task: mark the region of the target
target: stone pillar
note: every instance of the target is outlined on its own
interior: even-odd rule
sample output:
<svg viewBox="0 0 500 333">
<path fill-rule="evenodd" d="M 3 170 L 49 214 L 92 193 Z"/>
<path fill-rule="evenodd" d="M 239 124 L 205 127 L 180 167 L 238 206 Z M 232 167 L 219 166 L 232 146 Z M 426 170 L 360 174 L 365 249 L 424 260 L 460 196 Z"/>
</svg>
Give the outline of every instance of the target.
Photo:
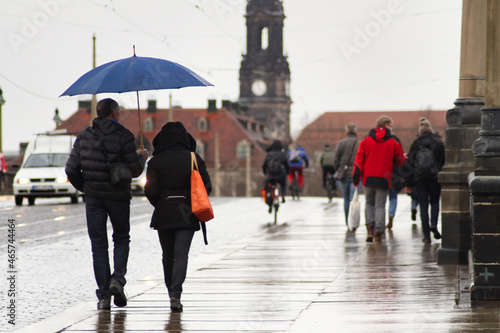
<svg viewBox="0 0 500 333">
<path fill-rule="evenodd" d="M 486 8 L 487 0 L 464 0 L 463 4 L 459 98 L 454 102 L 455 107 L 449 110 L 446 115 L 447 125 L 445 142 L 446 152 L 446 163 L 439 175 L 439 181 L 442 186 L 442 246 L 438 251 L 437 264 L 465 264 L 468 260 L 468 253 L 471 248 L 471 221 L 469 204 L 470 198 L 468 175 L 474 171 L 474 156 L 471 150 L 472 143 L 478 138 L 480 126 L 480 110 L 484 106 L 485 86 L 485 75 L 486 67 L 485 63 L 486 43 Z"/>
<path fill-rule="evenodd" d="M 485 107 L 481 109 L 481 123 L 480 138 L 474 142 L 472 150 L 476 157 L 475 162 L 475 174 L 470 176 L 472 228 L 471 275 L 472 275 L 471 300 L 500 300 L 500 148 L 500 22 L 498 18 L 500 14 L 500 0 L 487 0 L 487 29 L 486 36 L 487 40 L 486 55 L 486 88 Z"/>
</svg>

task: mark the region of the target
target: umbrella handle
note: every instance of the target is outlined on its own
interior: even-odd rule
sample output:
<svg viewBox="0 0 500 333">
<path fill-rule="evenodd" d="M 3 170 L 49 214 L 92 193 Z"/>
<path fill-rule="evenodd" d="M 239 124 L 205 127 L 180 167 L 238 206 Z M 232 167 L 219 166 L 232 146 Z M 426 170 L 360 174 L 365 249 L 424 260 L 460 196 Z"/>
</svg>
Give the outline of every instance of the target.
<svg viewBox="0 0 500 333">
<path fill-rule="evenodd" d="M 140 92 L 136 91 L 137 95 L 138 114 L 139 123 L 140 137 L 140 149 L 142 150 L 144 149 L 143 140 L 142 124 L 140 110 L 139 97 L 139 93 Z"/>
</svg>

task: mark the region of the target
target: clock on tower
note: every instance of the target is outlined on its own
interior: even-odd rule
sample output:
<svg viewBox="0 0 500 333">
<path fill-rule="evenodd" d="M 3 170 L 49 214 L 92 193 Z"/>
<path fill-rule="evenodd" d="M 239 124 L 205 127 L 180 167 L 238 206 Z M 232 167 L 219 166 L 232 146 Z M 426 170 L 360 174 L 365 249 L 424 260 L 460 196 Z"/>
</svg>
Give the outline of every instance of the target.
<svg viewBox="0 0 500 333">
<path fill-rule="evenodd" d="M 247 41 L 247 51 L 242 60 L 240 70 L 240 94 L 239 101 L 249 107 L 249 114 L 259 121 L 265 122 L 269 136 L 275 139 L 290 141 L 290 127 L 289 122 L 291 101 L 289 88 L 290 80 L 290 71 L 287 59 L 283 52 L 283 28 L 284 20 L 283 3 L 279 0 L 249 0 L 246 9 Z"/>
</svg>

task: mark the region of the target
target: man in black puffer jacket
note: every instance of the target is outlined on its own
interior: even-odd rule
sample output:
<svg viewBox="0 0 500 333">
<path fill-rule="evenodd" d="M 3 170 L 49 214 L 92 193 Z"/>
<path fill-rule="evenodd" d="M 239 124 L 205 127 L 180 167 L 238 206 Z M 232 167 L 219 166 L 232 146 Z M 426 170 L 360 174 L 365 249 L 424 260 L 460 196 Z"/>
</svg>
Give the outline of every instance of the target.
<svg viewBox="0 0 500 333">
<path fill-rule="evenodd" d="M 121 187 L 117 187 L 111 184 L 108 160 L 112 163 L 123 162 L 131 169 L 133 177 L 137 177 L 142 173 L 148 154 L 146 149 L 136 152 L 135 139 L 133 134 L 119 123 L 119 104 L 110 98 L 99 101 L 96 108 L 98 117 L 92 121 L 92 126 L 82 131 L 78 135 L 66 165 L 66 173 L 73 186 L 85 194 L 87 225 L 92 247 L 94 272 L 98 288 L 96 292 L 98 299 L 98 309 L 110 309 L 110 298 L 114 295 L 114 303 L 118 306 L 126 306 L 127 300 L 122 287 L 127 283 L 125 277 L 129 252 L 130 210 L 131 190 L 130 183 Z M 113 257 L 114 271 L 111 275 L 108 253 L 108 244 L 106 224 L 109 216 L 113 229 L 114 255 Z M 102 149 L 101 140 L 106 151 L 107 157 Z"/>
</svg>

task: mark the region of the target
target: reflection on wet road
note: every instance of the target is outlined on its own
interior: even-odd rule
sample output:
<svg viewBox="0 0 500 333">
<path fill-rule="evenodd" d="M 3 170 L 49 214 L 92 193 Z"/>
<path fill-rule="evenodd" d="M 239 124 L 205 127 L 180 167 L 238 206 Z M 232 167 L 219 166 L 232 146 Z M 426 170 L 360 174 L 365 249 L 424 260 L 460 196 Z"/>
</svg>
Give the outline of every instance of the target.
<svg viewBox="0 0 500 333">
<path fill-rule="evenodd" d="M 479 332 L 500 332 L 499 308 L 473 308 L 457 305 L 457 266 L 437 266 L 436 253 L 440 243 L 423 244 L 419 226 L 410 220 L 410 200 L 401 195 L 393 230 L 385 234 L 382 245 L 365 244 L 366 231 L 361 228 L 355 233 L 346 232 L 341 201 L 336 201 L 333 206 L 326 207 L 320 198 L 305 198 L 298 202 L 287 203 L 283 210 L 283 224 L 218 247 L 199 255 L 191 261 L 182 299 L 184 306 L 184 313 L 172 313 L 169 308 L 168 294 L 159 274 L 149 280 L 150 284 L 139 292 L 130 292 L 129 306 L 101 312 L 95 311 L 93 302 L 82 318 L 75 317 L 72 325 L 66 327 L 62 332 L 141 332 L 156 331 L 179 332 L 239 331 L 256 332 Z M 235 199 L 240 202 L 239 213 L 243 216 L 254 214 L 250 199 Z M 232 222 L 237 223 L 239 219 L 233 218 Z"/>
</svg>

